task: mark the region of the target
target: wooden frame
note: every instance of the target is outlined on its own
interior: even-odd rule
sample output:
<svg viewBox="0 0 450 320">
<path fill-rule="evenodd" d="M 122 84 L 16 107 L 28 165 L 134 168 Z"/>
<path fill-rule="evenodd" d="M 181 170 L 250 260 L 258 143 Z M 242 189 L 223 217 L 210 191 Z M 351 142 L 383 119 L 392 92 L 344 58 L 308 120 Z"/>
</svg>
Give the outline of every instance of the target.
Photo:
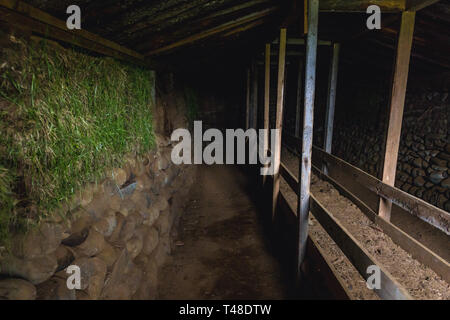
<svg viewBox="0 0 450 320">
<path fill-rule="evenodd" d="M 279 170 L 281 159 L 281 142 L 283 109 L 284 93 L 284 83 L 285 79 L 284 75 L 285 71 L 285 63 L 286 41 L 286 36 L 287 32 L 286 28 L 280 28 L 280 40 L 279 53 L 278 68 L 277 91 L 277 99 L 276 112 L 275 129 L 279 130 L 278 138 L 275 143 L 275 150 L 271 150 L 274 152 L 274 169 L 273 182 L 272 205 L 272 218 L 274 218 L 278 199 L 279 191 Z"/>
<path fill-rule="evenodd" d="M 329 79 L 328 91 L 327 102 L 324 131 L 324 148 L 326 152 L 331 153 L 333 132 L 333 127 L 335 108 L 336 92 L 339 61 L 340 44 L 336 43 L 333 46 L 332 55 L 330 64 Z M 324 165 L 323 169 L 326 174 L 327 171 Z"/>
<path fill-rule="evenodd" d="M 300 175 L 300 183 L 298 191 L 298 220 L 299 226 L 298 255 L 297 268 L 299 271 L 304 259 L 306 247 L 306 242 L 308 234 L 308 222 L 310 199 L 311 160 L 314 110 L 315 89 L 318 30 L 319 8 L 319 0 L 309 0 L 308 5 L 308 28 L 306 52 L 305 86 L 304 97 L 304 109 L 302 141 L 301 146 L 302 150 L 299 169 Z"/>
<path fill-rule="evenodd" d="M 155 55 L 195 42 L 200 40 L 226 31 L 230 31 L 243 25 L 268 16 L 279 9 L 276 7 L 272 7 L 256 12 L 250 14 L 232 21 L 227 22 L 219 26 L 197 33 L 190 36 L 186 38 L 156 49 L 150 51 L 145 55 L 148 56 Z"/>
<path fill-rule="evenodd" d="M 313 147 L 315 156 L 323 162 L 326 162 L 328 166 L 333 166 L 352 178 L 354 182 L 360 183 L 363 186 L 377 195 L 392 202 L 401 208 L 447 234 L 450 234 L 450 213 L 436 207 L 395 187 L 386 184 L 360 169 L 328 153 L 319 148 Z"/>
<path fill-rule="evenodd" d="M 258 65 L 256 61 L 257 60 L 253 60 L 252 65 L 252 80 L 251 110 L 251 127 L 255 129 L 256 131 L 258 128 L 258 70 Z"/>
<path fill-rule="evenodd" d="M 265 133 L 264 138 L 264 155 L 266 156 L 268 151 L 269 141 L 269 124 L 270 90 L 270 83 L 271 51 L 271 44 L 267 43 L 265 47 L 265 62 L 264 67 L 265 71 L 264 82 L 264 105 L 263 124 L 263 128 Z M 262 183 L 264 187 L 266 183 L 267 176 L 263 174 L 262 179 Z"/>
<path fill-rule="evenodd" d="M 12 24 L 13 25 L 18 25 L 22 28 L 30 29 L 31 31 L 46 37 L 78 46 L 103 55 L 111 56 L 115 58 L 132 62 L 132 63 L 146 66 L 144 56 L 130 49 L 124 47 L 85 30 L 71 30 L 67 29 L 66 23 L 52 16 L 21 1 L 15 0 L 0 0 L 0 19 Z"/>
<path fill-rule="evenodd" d="M 413 299 L 404 287 L 400 285 L 388 271 L 366 250 L 362 246 L 340 222 L 336 220 L 330 212 L 325 208 L 312 195 L 310 196 L 311 206 L 310 204 L 311 212 L 325 230 L 336 243 L 352 263 L 364 279 L 368 280 L 367 267 L 376 264 L 380 269 L 381 279 L 381 284 L 380 289 L 373 289 L 382 299 L 395 300 L 411 300 Z M 282 164 L 281 171 L 282 176 L 293 190 L 297 190 L 299 182 L 297 178 Z"/>
<path fill-rule="evenodd" d="M 449 283 L 450 281 L 450 265 L 447 261 L 393 224 L 377 215 L 375 211 L 346 187 L 334 178 L 325 174 L 319 169 L 323 162 L 327 162 L 327 166 L 331 169 L 335 169 L 351 177 L 355 184 L 361 185 L 374 193 L 378 190 L 384 190 L 384 187 L 378 187 L 384 183 L 379 180 L 339 158 L 327 153 L 319 148 L 313 146 L 313 156 L 320 162 L 313 163 L 312 169 L 321 179 L 326 180 L 336 187 L 342 194 L 356 204 L 365 215 L 373 222 L 379 225 L 388 236 L 398 245 L 411 254 L 413 258 L 428 266 Z M 281 163 L 280 171 L 283 177 L 291 188 L 295 190 L 298 186 L 298 182 L 294 175 Z M 444 211 L 397 189 L 402 194 L 401 197 L 407 197 L 412 198 L 408 201 L 418 201 L 425 204 L 440 213 L 445 213 L 449 218 L 450 215 Z M 296 139 L 290 135 L 290 140 Z M 297 149 L 293 152 L 299 152 Z M 285 134 L 285 138 L 289 136 Z"/>
<path fill-rule="evenodd" d="M 403 12 L 402 16 L 395 63 L 395 68 L 391 94 L 391 99 L 389 121 L 385 151 L 383 174 L 383 182 L 390 186 L 394 186 L 400 141 L 403 113 L 405 100 L 411 50 L 413 39 L 415 16 L 415 12 Z M 381 198 L 379 206 L 379 216 L 390 221 L 392 203 L 388 200 Z"/>
<path fill-rule="evenodd" d="M 251 101 L 250 98 L 251 94 L 250 90 L 251 86 L 251 73 L 250 68 L 247 68 L 246 73 L 246 115 L 245 126 L 246 130 L 249 129 L 250 123 L 250 105 Z"/>
<path fill-rule="evenodd" d="M 304 63 L 303 59 L 299 58 L 299 65 L 298 74 L 297 87 L 296 108 L 295 130 L 295 136 L 299 138 L 300 136 L 300 124 L 301 120 L 300 116 L 302 107 L 301 105 L 302 101 L 303 79 L 303 71 Z"/>
<path fill-rule="evenodd" d="M 341 1 L 331 0 L 320 0 L 320 12 L 366 12 L 367 7 L 371 5 L 378 5 L 382 12 L 392 12 L 392 13 L 404 11 L 406 7 L 405 0 L 345 0 Z"/>
<path fill-rule="evenodd" d="M 444 259 L 423 245 L 418 241 L 393 224 L 381 218 L 361 200 L 338 182 L 329 176 L 325 174 L 315 166 L 313 164 L 313 170 L 320 178 L 329 182 L 342 194 L 356 204 L 363 213 L 373 222 L 380 226 L 385 234 L 389 236 L 393 241 L 420 262 L 428 266 L 436 272 L 440 276 L 448 282 L 450 282 L 450 264 Z"/>
<path fill-rule="evenodd" d="M 343 300 L 349 300 L 351 296 L 341 278 L 337 275 L 331 262 L 318 244 L 317 241 L 312 233 L 310 233 L 307 239 L 306 250 L 306 254 L 311 261 L 310 265 L 315 266 L 316 270 L 320 271 L 319 277 L 323 278 L 327 285 L 331 289 L 332 299 Z M 281 191 L 278 202 L 278 211 L 287 225 L 281 226 L 287 229 L 286 232 L 295 233 L 295 238 L 298 231 L 298 225 L 295 211 L 285 198 Z M 301 271 L 303 273 L 308 273 L 308 266 L 304 266 Z"/>
</svg>

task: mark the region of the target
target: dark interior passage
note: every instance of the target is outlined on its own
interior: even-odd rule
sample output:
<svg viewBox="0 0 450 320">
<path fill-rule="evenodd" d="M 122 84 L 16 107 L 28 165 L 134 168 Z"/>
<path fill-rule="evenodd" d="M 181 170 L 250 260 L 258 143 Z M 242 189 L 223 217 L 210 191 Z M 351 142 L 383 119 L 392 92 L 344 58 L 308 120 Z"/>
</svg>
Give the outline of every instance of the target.
<svg viewBox="0 0 450 320">
<path fill-rule="evenodd" d="M 280 264 L 273 254 L 272 246 L 263 227 L 261 213 L 251 196 L 255 193 L 254 186 L 240 168 L 233 166 L 216 166 L 199 166 L 195 187 L 191 192 L 187 209 L 179 222 L 177 235 L 174 239 L 175 246 L 171 255 L 164 267 L 160 276 L 167 280 L 160 283 L 160 299 L 288 299 L 287 283 L 283 277 Z"/>
<path fill-rule="evenodd" d="M 450 0 L 250 0 L 161 0 L 79 1 L 82 30 L 69 30 L 66 24 L 68 0 L 0 1 L 0 299 L 297 299 L 450 299 L 450 289 Z M 196 165 L 175 163 L 171 154 L 179 141 L 170 140 L 176 128 L 195 136 L 194 123 L 202 122 L 203 133 L 208 129 L 280 129 L 280 146 L 269 145 L 277 171 L 263 181 L 257 165 Z M 376 2 L 382 12 L 380 29 L 368 29 L 366 8 Z M 81 268 L 83 285 L 73 290 L 66 287 L 67 271 L 72 264 Z M 367 289 L 368 267 L 380 267 L 382 288 Z"/>
</svg>

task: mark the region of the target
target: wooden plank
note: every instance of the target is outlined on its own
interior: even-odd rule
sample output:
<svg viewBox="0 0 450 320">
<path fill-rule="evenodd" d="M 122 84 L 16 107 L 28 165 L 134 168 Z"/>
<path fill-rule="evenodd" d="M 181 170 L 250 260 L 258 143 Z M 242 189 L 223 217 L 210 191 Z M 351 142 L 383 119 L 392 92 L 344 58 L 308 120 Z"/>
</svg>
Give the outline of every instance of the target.
<svg viewBox="0 0 450 320">
<path fill-rule="evenodd" d="M 317 241 L 312 234 L 309 234 L 307 241 L 306 256 L 313 261 L 315 266 L 316 272 L 320 273 L 320 277 L 324 279 L 323 282 L 326 284 L 327 288 L 332 288 L 333 298 L 337 300 L 351 300 L 350 295 L 345 284 L 340 276 L 338 276 L 336 271 L 333 266 L 330 260 L 325 253 L 320 247 Z"/>
<path fill-rule="evenodd" d="M 296 192 L 298 190 L 299 186 L 298 180 L 293 174 L 287 167 L 287 166 L 282 163 L 280 165 L 280 173 L 287 183 L 291 188 L 293 192 Z M 297 213 L 294 214 L 297 215 Z"/>
<path fill-rule="evenodd" d="M 447 234 L 450 235 L 450 213 L 447 212 L 428 203 L 393 186 L 388 185 L 358 168 L 314 146 L 314 154 L 319 160 L 327 162 L 327 166 L 333 166 L 342 173 L 352 178 L 355 183 L 358 183 L 379 196 L 391 201 L 396 205 Z"/>
<path fill-rule="evenodd" d="M 411 11 L 418 11 L 436 3 L 440 1 L 441 0 L 407 0 L 406 3 L 406 10 Z"/>
<path fill-rule="evenodd" d="M 264 4 L 269 2 L 269 0 L 254 0 L 250 1 L 247 1 L 244 3 L 239 4 L 225 9 L 220 11 L 216 11 L 213 13 L 207 16 L 197 20 L 196 22 L 200 23 L 200 22 L 214 18 L 230 14 L 230 13 L 234 13 L 241 10 L 258 5 Z"/>
<path fill-rule="evenodd" d="M 51 40 L 56 40 L 71 44 L 78 47 L 87 49 L 89 51 L 116 58 L 117 59 L 131 62 L 137 65 L 148 66 L 144 61 L 135 59 L 112 49 L 97 43 L 72 34 L 68 31 L 64 31 L 27 17 L 6 8 L 0 7 L 0 20 L 4 21 L 21 29 L 26 29 L 40 35 L 44 38 Z"/>
<path fill-rule="evenodd" d="M 411 51 L 414 30 L 415 12 L 406 11 L 402 13 L 401 25 L 397 48 L 394 74 L 391 95 L 389 122 L 385 152 L 383 174 L 383 182 L 390 186 L 394 186 L 398 156 L 404 107 Z M 384 199 L 380 199 L 379 211 L 378 215 L 387 220 L 390 220 L 392 203 Z"/>
<path fill-rule="evenodd" d="M 382 12 L 400 12 L 405 10 L 405 0 L 320 0 L 320 12 L 366 12 L 367 7 L 371 5 L 378 5 Z"/>
<path fill-rule="evenodd" d="M 336 90 L 339 61 L 339 56 L 340 46 L 337 42 L 333 46 L 332 56 L 330 64 L 329 80 L 327 102 L 325 122 L 324 146 L 325 152 L 331 153 L 333 132 L 333 125 L 335 109 Z M 325 173 L 327 173 L 326 165 L 323 168 Z"/>
<path fill-rule="evenodd" d="M 317 167 L 314 164 L 312 167 L 314 172 L 323 180 L 327 181 L 332 184 L 335 188 L 339 190 L 341 194 L 351 200 L 372 222 L 375 222 L 375 217 L 377 214 L 359 198 L 331 177 L 323 172 Z"/>
<path fill-rule="evenodd" d="M 303 14 L 304 22 L 304 29 L 303 33 L 306 35 L 308 32 L 308 1 L 310 0 L 304 0 L 304 16 Z"/>
<path fill-rule="evenodd" d="M 246 120 L 245 127 L 246 125 L 246 130 L 249 129 L 250 123 L 250 89 L 251 77 L 250 68 L 247 68 L 247 73 L 246 71 L 247 77 L 246 96 Z"/>
<path fill-rule="evenodd" d="M 300 136 L 300 130 L 301 114 L 301 110 L 303 83 L 303 59 L 299 58 L 299 64 L 298 75 L 297 86 L 296 107 L 295 131 L 295 136 L 299 138 Z"/>
<path fill-rule="evenodd" d="M 315 238 L 314 234 L 310 233 L 307 240 L 306 256 L 306 260 L 311 268 L 303 268 L 306 269 L 314 269 L 314 271 L 309 270 L 315 274 L 310 274 L 307 270 L 301 272 L 306 272 L 305 276 L 312 277 L 317 277 L 325 283 L 332 296 L 331 298 L 339 300 L 349 300 L 351 296 L 341 278 L 337 273 L 328 257 L 319 246 Z M 288 202 L 281 191 L 278 204 L 280 213 L 288 220 L 289 225 L 283 227 L 290 230 L 289 226 L 295 226 L 295 233 L 297 233 L 298 224 L 296 224 L 296 212 Z M 314 272 L 315 271 L 321 271 L 319 272 Z"/>
<path fill-rule="evenodd" d="M 279 130 L 278 138 L 275 142 L 274 157 L 274 169 L 273 182 L 272 205 L 272 218 L 276 217 L 275 216 L 276 208 L 278 200 L 279 190 L 279 170 L 281 159 L 281 146 L 282 124 L 284 92 L 285 79 L 284 75 L 285 71 L 285 63 L 286 41 L 286 35 L 287 31 L 286 28 L 280 28 L 280 39 L 278 67 L 277 92 L 277 101 L 276 110 L 275 129 Z"/>
<path fill-rule="evenodd" d="M 221 37 L 224 38 L 228 37 L 232 35 L 246 31 L 250 29 L 252 29 L 267 22 L 267 20 L 265 19 L 261 19 L 252 22 L 240 27 L 234 29 L 222 35 Z"/>
<path fill-rule="evenodd" d="M 301 38 L 288 38 L 287 41 L 287 45 L 297 45 L 301 46 L 306 44 L 305 39 Z M 325 46 L 331 46 L 333 43 L 331 41 L 325 40 L 318 40 L 318 45 Z M 279 44 L 278 39 L 277 39 L 273 41 L 272 44 Z"/>
<path fill-rule="evenodd" d="M 380 289 L 373 289 L 382 299 L 391 300 L 413 300 L 406 289 L 402 287 L 388 271 L 365 249 L 360 244 L 340 222 L 336 220 L 330 212 L 325 208 L 311 195 L 311 211 L 314 216 L 352 263 L 364 279 L 368 280 L 367 268 L 373 265 L 378 266 L 380 270 Z"/>
<path fill-rule="evenodd" d="M 313 195 L 311 195 L 311 212 L 348 258 L 364 278 L 367 279 L 367 267 L 371 265 L 376 265 L 380 267 L 381 275 L 381 290 L 374 290 L 382 299 L 412 299 L 404 288 L 399 285 L 396 281 L 358 242 L 326 209 L 317 202 Z M 393 235 L 393 240 L 408 248 L 406 251 L 410 250 L 417 254 L 418 260 L 431 267 L 430 264 L 437 268 L 441 273 L 446 274 L 447 278 L 449 274 L 448 264 L 441 258 L 396 227 L 383 219 L 377 217 L 375 213 L 368 208 L 365 209 L 372 211 L 371 218 L 377 223 L 382 219 L 381 227 Z M 284 164 L 281 164 L 281 172 L 283 177 L 294 191 L 298 185 L 298 180 L 287 168 Z M 314 168 L 319 172 L 321 170 Z M 347 191 L 349 195 L 353 195 Z"/>
<path fill-rule="evenodd" d="M 338 182 L 324 173 L 313 165 L 313 169 L 318 176 L 323 180 L 330 182 L 341 194 L 349 199 L 358 206 L 361 211 L 373 222 L 380 226 L 385 234 L 389 236 L 394 242 L 407 252 L 411 254 L 412 257 L 432 269 L 447 282 L 450 282 L 450 265 L 447 261 L 393 224 L 386 220 L 381 218 L 362 201 Z M 285 173 L 287 176 L 288 172 Z"/>
<path fill-rule="evenodd" d="M 304 101 L 304 107 L 302 149 L 301 159 L 299 167 L 300 177 L 300 185 L 297 193 L 298 196 L 299 237 L 298 242 L 298 270 L 300 270 L 304 258 L 306 247 L 306 241 L 308 233 L 308 225 L 310 188 L 312 143 L 315 90 L 316 74 L 316 64 L 318 32 L 319 4 L 319 0 L 309 0 L 308 5 L 308 30 L 306 52 L 305 86 Z"/>
<path fill-rule="evenodd" d="M 256 131 L 258 128 L 258 123 L 257 125 L 258 115 L 258 66 L 256 62 L 256 60 L 254 60 L 252 64 L 252 71 L 253 69 L 252 76 L 252 109 L 251 120 L 252 126 Z"/>
<path fill-rule="evenodd" d="M 121 58 L 125 57 L 132 58 L 134 63 L 137 60 L 144 61 L 144 56 L 130 49 L 124 47 L 120 45 L 83 29 L 79 30 L 69 30 L 65 22 L 56 18 L 45 12 L 31 6 L 22 1 L 14 0 L 0 0 L 0 7 L 6 8 L 19 15 L 12 15 L 6 11 L 2 11 L 2 18 L 7 18 L 9 23 L 18 23 L 22 25 L 22 21 L 34 31 L 43 35 L 48 35 L 55 39 L 73 44 L 99 53 Z M 88 44 L 93 42 L 97 44 L 91 48 Z M 113 55 L 110 51 L 116 51 L 117 53 Z"/>
<path fill-rule="evenodd" d="M 261 18 L 269 15 L 278 10 L 278 7 L 272 7 L 256 12 L 223 24 L 218 26 L 199 33 L 194 34 L 188 37 L 170 44 L 150 51 L 146 54 L 147 56 L 152 55 L 158 54 L 180 47 L 214 35 L 222 32 L 234 29 L 242 25 Z"/>
<path fill-rule="evenodd" d="M 270 76 L 271 56 L 270 51 L 271 53 L 271 44 L 267 43 L 265 47 L 265 75 L 264 98 L 264 104 L 263 127 L 264 131 L 265 129 L 264 142 L 264 155 L 267 155 L 268 150 L 269 146 L 269 118 L 270 96 Z M 266 182 L 267 175 L 263 175 L 263 186 L 265 186 Z"/>
</svg>

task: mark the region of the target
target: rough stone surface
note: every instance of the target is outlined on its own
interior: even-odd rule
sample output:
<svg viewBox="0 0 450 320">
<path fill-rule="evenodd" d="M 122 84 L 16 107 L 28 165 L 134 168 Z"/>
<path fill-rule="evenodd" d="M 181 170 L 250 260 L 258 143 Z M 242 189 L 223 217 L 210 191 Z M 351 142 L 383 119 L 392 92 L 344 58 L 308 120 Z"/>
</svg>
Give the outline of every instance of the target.
<svg viewBox="0 0 450 320">
<path fill-rule="evenodd" d="M 32 300 L 36 299 L 36 290 L 35 286 L 31 283 L 22 279 L 9 278 L 9 279 L 0 280 L 0 300 L 6 299 L 7 300 Z"/>
<path fill-rule="evenodd" d="M 81 253 L 82 255 L 89 256 L 89 257 L 94 256 L 98 254 L 103 250 L 105 242 L 103 235 L 98 232 L 92 228 L 91 230 L 90 228 L 89 234 L 85 241 L 78 246 L 76 248 L 77 252 Z"/>
<path fill-rule="evenodd" d="M 53 253 L 51 254 L 37 258 L 24 260 L 13 256 L 9 256 L 0 261 L 0 274 L 15 277 L 19 277 L 27 280 L 34 284 L 39 284 L 47 280 L 54 274 L 57 269 L 58 265 L 55 254 Z"/>
<path fill-rule="evenodd" d="M 65 221 L 55 216 L 48 219 L 32 232 L 14 238 L 13 254 L 0 258 L 0 298 L 13 299 L 87 300 L 104 299 L 153 299 L 157 298 L 158 278 L 158 269 L 164 262 L 171 249 L 170 232 L 174 219 L 182 213 L 182 207 L 189 189 L 193 182 L 192 169 L 182 166 L 173 166 L 169 158 L 171 145 L 168 139 L 160 136 L 158 143 L 163 150 L 151 152 L 141 160 L 134 157 L 122 168 L 113 169 L 115 179 L 109 177 L 98 185 L 90 184 L 80 192 L 77 200 L 62 206 L 63 210 L 71 210 L 70 219 Z M 66 271 L 70 265 L 78 265 L 81 270 L 81 290 L 68 290 L 66 282 L 69 276 Z"/>
<path fill-rule="evenodd" d="M 37 300 L 76 300 L 76 290 L 70 290 L 67 286 L 66 279 L 55 276 L 41 284 L 37 286 Z"/>
<path fill-rule="evenodd" d="M 57 249 L 61 242 L 62 238 L 62 231 L 63 229 L 61 225 L 53 223 L 44 223 L 36 230 L 34 230 L 18 239 L 14 248 L 13 249 L 15 255 L 20 258 L 31 259 L 44 256 L 53 252 Z"/>
<path fill-rule="evenodd" d="M 73 265 L 79 266 L 81 271 L 81 289 L 86 290 L 88 294 L 91 299 L 99 299 L 104 283 L 107 270 L 107 266 L 104 261 L 97 257 L 92 258 L 81 258 L 74 261 Z"/>
</svg>

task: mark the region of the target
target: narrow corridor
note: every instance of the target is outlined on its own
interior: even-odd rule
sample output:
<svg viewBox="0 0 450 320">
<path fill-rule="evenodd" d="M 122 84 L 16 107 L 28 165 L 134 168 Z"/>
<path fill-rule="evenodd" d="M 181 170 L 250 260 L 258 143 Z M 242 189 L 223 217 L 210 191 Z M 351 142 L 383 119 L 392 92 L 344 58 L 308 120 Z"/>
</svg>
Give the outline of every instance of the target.
<svg viewBox="0 0 450 320">
<path fill-rule="evenodd" d="M 270 252 L 269 244 L 265 240 L 259 214 L 251 198 L 251 187 L 246 176 L 237 167 L 219 165 L 199 167 L 197 185 L 192 191 L 188 207 L 180 222 L 178 236 L 174 241 L 174 250 L 159 275 L 166 281 L 160 281 L 159 294 L 162 299 L 286 299 L 286 291 L 281 278 L 281 267 Z"/>
</svg>

